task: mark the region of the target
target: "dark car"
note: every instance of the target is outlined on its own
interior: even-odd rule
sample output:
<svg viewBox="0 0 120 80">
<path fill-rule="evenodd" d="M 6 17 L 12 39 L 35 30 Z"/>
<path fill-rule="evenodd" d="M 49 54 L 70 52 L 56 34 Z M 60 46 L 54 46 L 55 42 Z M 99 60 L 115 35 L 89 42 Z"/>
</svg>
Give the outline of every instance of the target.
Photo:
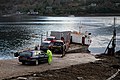
<svg viewBox="0 0 120 80">
<path fill-rule="evenodd" d="M 46 38 L 45 41 L 50 41 L 52 42 L 57 39 L 53 36 L 50 36 Z"/>
<path fill-rule="evenodd" d="M 50 41 L 44 41 L 41 43 L 40 50 L 46 51 L 47 49 L 52 47 L 53 45 L 54 44 Z"/>
<path fill-rule="evenodd" d="M 62 53 L 63 54 L 65 52 L 66 48 L 66 46 L 62 40 L 56 40 L 53 42 L 52 51 L 55 53 Z"/>
<path fill-rule="evenodd" d="M 31 63 L 35 63 L 37 65 L 41 62 L 48 62 L 48 58 L 47 54 L 43 51 L 37 51 L 33 50 L 35 51 L 24 51 L 20 53 L 19 54 L 18 58 L 20 63 L 21 62 L 23 63 L 21 64 Z"/>
</svg>

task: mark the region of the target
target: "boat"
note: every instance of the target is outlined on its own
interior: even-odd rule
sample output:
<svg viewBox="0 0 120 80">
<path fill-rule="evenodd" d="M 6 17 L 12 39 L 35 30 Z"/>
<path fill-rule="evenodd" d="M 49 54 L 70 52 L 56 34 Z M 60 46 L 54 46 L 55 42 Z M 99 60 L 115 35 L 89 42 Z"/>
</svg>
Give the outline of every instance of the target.
<svg viewBox="0 0 120 80">
<path fill-rule="evenodd" d="M 91 42 L 91 33 L 88 33 L 87 31 L 84 33 L 79 32 L 75 31 L 71 32 L 73 31 L 51 31 L 51 35 L 49 36 L 55 36 L 57 40 L 58 39 L 64 39 L 65 42 L 76 43 L 77 44 L 88 45 L 89 46 Z"/>
<path fill-rule="evenodd" d="M 88 49 L 88 48 L 90 45 L 92 40 L 91 39 L 91 33 L 89 33 L 86 31 L 85 33 L 81 33 L 76 31 L 71 32 L 73 31 L 51 31 L 51 35 L 49 36 L 54 36 L 57 38 L 55 39 L 62 40 L 63 40 L 66 45 L 67 45 L 68 49 L 67 53 L 68 52 L 72 52 L 70 53 L 77 52 L 90 52 Z"/>
</svg>

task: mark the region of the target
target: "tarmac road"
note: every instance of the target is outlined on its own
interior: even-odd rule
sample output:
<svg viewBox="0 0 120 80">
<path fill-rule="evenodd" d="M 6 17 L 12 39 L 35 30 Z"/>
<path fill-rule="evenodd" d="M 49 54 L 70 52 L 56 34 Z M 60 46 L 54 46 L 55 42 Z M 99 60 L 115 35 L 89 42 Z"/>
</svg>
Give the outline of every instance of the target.
<svg viewBox="0 0 120 80">
<path fill-rule="evenodd" d="M 61 58 L 61 55 L 57 54 L 53 54 L 53 63 L 52 61 L 51 65 L 46 64 L 48 63 L 37 65 L 39 66 L 31 65 L 22 65 L 17 59 L 5 60 L 0 60 L 0 79 L 2 79 L 14 77 L 19 76 L 26 75 L 30 74 L 34 72 L 42 72 L 47 70 L 51 70 L 63 68 L 73 65 L 86 63 L 91 62 L 93 62 L 97 60 L 94 56 L 88 53 L 72 53 L 70 54 L 66 54 L 65 57 Z"/>
</svg>

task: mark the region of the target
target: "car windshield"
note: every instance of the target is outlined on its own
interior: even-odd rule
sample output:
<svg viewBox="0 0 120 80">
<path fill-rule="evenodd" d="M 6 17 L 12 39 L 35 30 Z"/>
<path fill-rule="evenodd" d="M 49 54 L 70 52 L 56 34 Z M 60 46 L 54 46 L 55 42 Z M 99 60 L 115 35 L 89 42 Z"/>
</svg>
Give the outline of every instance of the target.
<svg viewBox="0 0 120 80">
<path fill-rule="evenodd" d="M 42 52 L 40 51 L 32 51 L 34 57 L 35 56 L 40 56 L 38 55 Z"/>
<path fill-rule="evenodd" d="M 45 54 L 44 50 L 43 52 L 42 50 L 40 54 Z"/>
<path fill-rule="evenodd" d="M 32 53 L 28 51 L 20 53 L 19 57 L 20 56 L 22 56 L 31 57 L 32 55 Z"/>
<path fill-rule="evenodd" d="M 38 56 L 42 54 L 45 54 L 45 52 L 41 51 L 33 51 L 32 54 L 33 52 L 33 57 Z"/>
<path fill-rule="evenodd" d="M 62 46 L 64 44 L 61 42 L 54 42 L 54 45 L 57 46 Z"/>
<path fill-rule="evenodd" d="M 54 39 L 52 38 L 47 38 L 47 41 L 52 41 Z"/>
<path fill-rule="evenodd" d="M 42 43 L 41 46 L 49 46 L 51 44 L 49 43 Z"/>
</svg>

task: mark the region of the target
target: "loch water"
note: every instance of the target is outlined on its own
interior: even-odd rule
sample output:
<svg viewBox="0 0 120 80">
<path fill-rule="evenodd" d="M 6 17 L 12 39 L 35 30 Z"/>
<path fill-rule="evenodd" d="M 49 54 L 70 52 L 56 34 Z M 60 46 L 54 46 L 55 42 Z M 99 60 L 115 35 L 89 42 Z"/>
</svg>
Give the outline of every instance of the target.
<svg viewBox="0 0 120 80">
<path fill-rule="evenodd" d="M 41 43 L 41 34 L 45 35 L 43 37 L 44 40 L 47 31 L 49 35 L 50 33 L 50 31 L 80 31 L 84 33 L 85 31 L 89 31 L 87 32 L 91 33 L 92 42 L 90 46 L 89 47 L 90 52 L 91 50 L 91 54 L 99 54 L 104 52 L 108 44 L 112 37 L 113 33 L 114 26 L 113 25 L 114 21 L 114 16 L 102 17 L 58 17 L 40 16 L 12 16 L 8 17 L 0 17 L 0 59 L 9 59 L 14 58 L 13 55 L 14 52 L 20 50 L 22 50 L 28 48 L 32 48 L 36 45 Z M 116 40 L 116 51 L 120 49 L 120 17 L 116 16 L 116 31 L 117 35 Z"/>
</svg>

